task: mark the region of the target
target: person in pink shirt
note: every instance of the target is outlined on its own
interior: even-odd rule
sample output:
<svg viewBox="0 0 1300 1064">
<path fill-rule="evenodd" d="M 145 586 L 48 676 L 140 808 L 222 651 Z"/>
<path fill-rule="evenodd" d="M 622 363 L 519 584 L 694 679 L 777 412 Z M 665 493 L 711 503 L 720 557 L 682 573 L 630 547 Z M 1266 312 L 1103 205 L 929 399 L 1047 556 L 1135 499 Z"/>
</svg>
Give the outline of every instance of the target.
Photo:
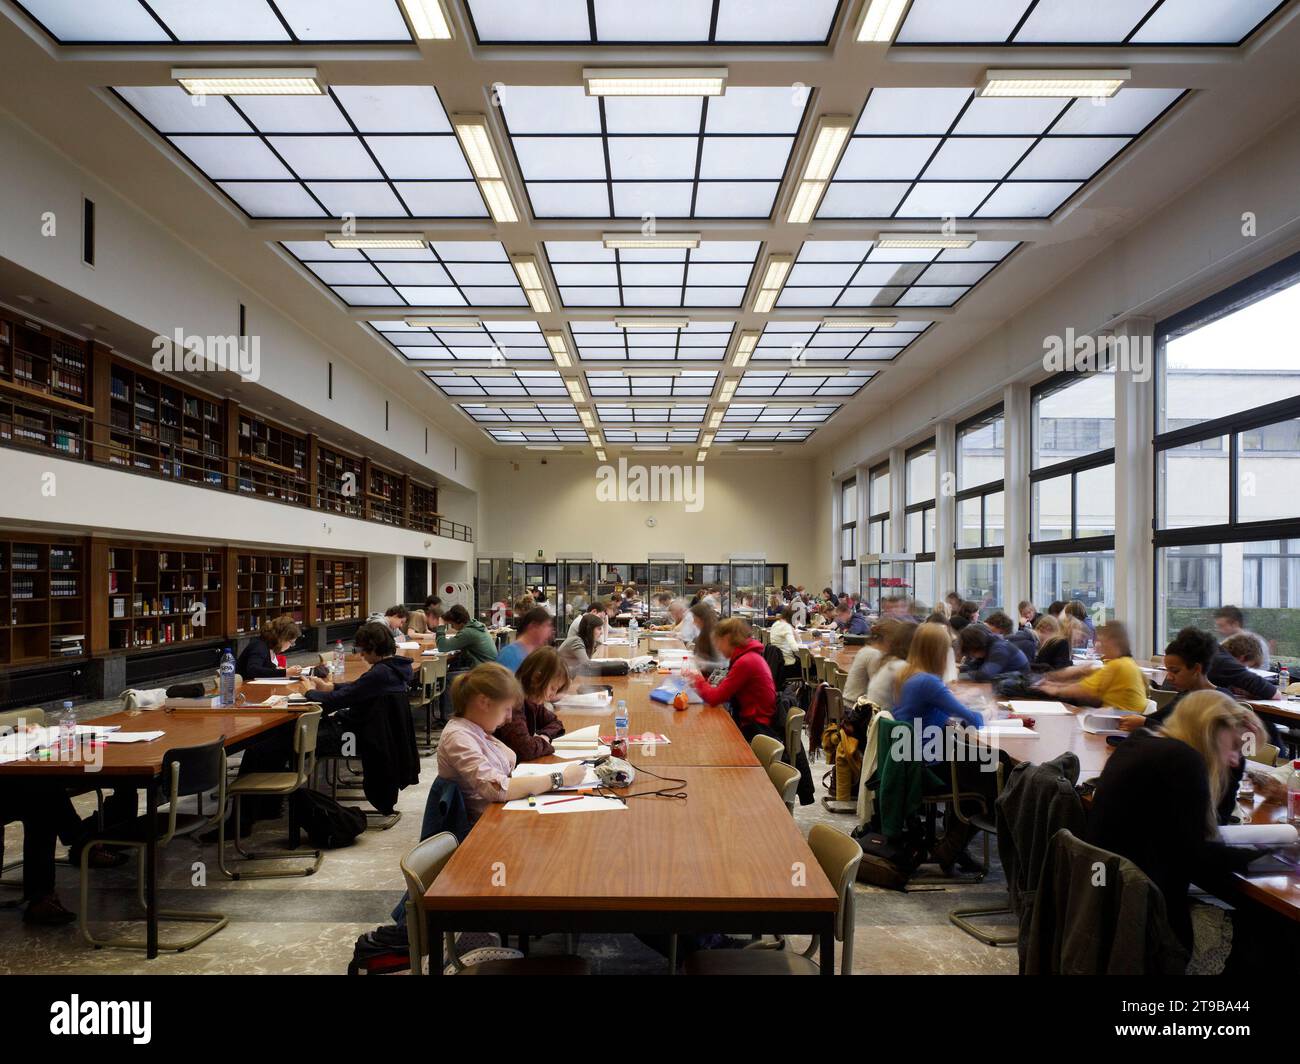
<svg viewBox="0 0 1300 1064">
<path fill-rule="evenodd" d="M 579 761 L 556 764 L 551 775 L 511 777 L 517 761 L 515 753 L 492 734 L 510 719 L 516 706 L 523 702 L 523 692 L 514 675 L 507 669 L 495 663 L 484 663 L 458 677 L 451 688 L 454 715 L 445 726 L 440 739 L 437 756 L 437 773 L 440 778 L 455 781 L 463 797 L 471 827 L 493 803 L 510 801 L 581 783 L 585 776 L 585 768 Z"/>
</svg>

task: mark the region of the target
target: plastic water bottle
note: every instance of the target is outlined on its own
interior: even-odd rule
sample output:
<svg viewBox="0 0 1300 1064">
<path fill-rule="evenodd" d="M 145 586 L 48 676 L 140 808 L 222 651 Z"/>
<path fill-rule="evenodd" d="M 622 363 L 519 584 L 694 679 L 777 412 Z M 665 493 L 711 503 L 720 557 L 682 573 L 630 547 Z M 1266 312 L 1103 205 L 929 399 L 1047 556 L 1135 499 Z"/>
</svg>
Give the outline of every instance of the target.
<svg viewBox="0 0 1300 1064">
<path fill-rule="evenodd" d="M 73 701 L 63 701 L 59 723 L 59 745 L 61 752 L 70 754 L 74 751 L 76 743 L 76 719 L 73 709 Z"/>
<path fill-rule="evenodd" d="M 221 706 L 235 706 L 235 686 L 236 664 L 235 658 L 230 648 L 226 648 L 223 652 L 218 670 L 219 680 L 219 701 Z"/>
<path fill-rule="evenodd" d="M 345 653 L 342 641 L 338 639 L 334 650 L 332 672 L 335 677 L 342 677 L 345 670 Z"/>
<path fill-rule="evenodd" d="M 1292 774 L 1288 781 L 1287 804 L 1288 819 L 1295 824 L 1300 824 L 1300 758 L 1292 762 Z"/>
<path fill-rule="evenodd" d="M 616 757 L 626 758 L 628 749 L 629 721 L 627 705 L 625 700 L 620 699 L 617 703 L 615 714 L 614 729 L 614 741 L 611 747 L 611 754 Z"/>
<path fill-rule="evenodd" d="M 639 626 L 635 616 L 629 621 L 628 630 L 628 637 L 631 655 L 635 656 L 639 645 Z"/>
</svg>

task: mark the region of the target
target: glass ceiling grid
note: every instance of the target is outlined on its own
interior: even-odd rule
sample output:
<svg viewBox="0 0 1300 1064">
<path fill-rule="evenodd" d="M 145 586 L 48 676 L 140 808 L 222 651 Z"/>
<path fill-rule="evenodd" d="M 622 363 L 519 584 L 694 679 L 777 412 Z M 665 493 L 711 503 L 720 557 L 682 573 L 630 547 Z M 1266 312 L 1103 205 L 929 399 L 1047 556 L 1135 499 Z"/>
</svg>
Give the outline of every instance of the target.
<svg viewBox="0 0 1300 1064">
<path fill-rule="evenodd" d="M 801 443 L 810 438 L 816 430 L 809 428 L 776 428 L 766 427 L 730 428 L 723 426 L 716 431 L 715 442 L 721 444 L 734 443 L 738 444 L 753 443 Z"/>
<path fill-rule="evenodd" d="M 929 330 L 934 322 L 914 321 L 899 321 L 891 328 L 859 329 L 827 329 L 819 322 L 780 321 L 767 323 L 753 353 L 751 365 L 757 362 L 786 361 L 793 368 L 801 368 L 811 362 L 892 362 Z"/>
<path fill-rule="evenodd" d="M 448 398 L 454 400 L 522 401 L 531 399 L 564 401 L 569 398 L 563 379 L 557 371 L 511 371 L 505 376 L 476 375 L 471 370 L 453 374 L 449 369 L 426 369 L 423 374 Z"/>
<path fill-rule="evenodd" d="M 15 3 L 52 39 L 59 44 L 132 46 L 200 43 L 210 45 L 273 44 L 287 45 L 382 44 L 412 41 L 412 36 L 398 0 L 222 0 L 221 4 L 195 3 L 191 0 L 21 0 Z"/>
<path fill-rule="evenodd" d="M 874 371 L 852 371 L 844 375 L 818 377 L 798 376 L 779 370 L 762 369 L 747 371 L 741 379 L 734 398 L 736 402 L 759 399 L 785 400 L 796 399 L 848 399 L 854 397 L 876 377 Z"/>
<path fill-rule="evenodd" d="M 618 361 L 723 361 L 735 326 L 733 322 L 693 322 L 684 329 L 620 329 L 613 322 L 571 321 L 570 329 L 579 358 L 585 362 Z"/>
<path fill-rule="evenodd" d="M 522 320 L 510 322 L 483 322 L 471 329 L 436 329 L 423 326 L 411 326 L 402 321 L 372 321 L 367 323 L 410 364 L 423 367 L 433 363 L 488 363 L 491 367 L 506 369 L 509 362 L 544 362 L 553 366 L 552 357 L 537 322 Z"/>
<path fill-rule="evenodd" d="M 974 90 L 954 88 L 876 88 L 871 91 L 818 211 L 817 218 L 877 218 L 925 220 L 994 218 L 1025 219 L 1049 217 L 1132 145 L 1181 99 L 1186 90 L 1125 88 L 1109 99 L 984 98 Z"/>
<path fill-rule="evenodd" d="M 546 242 L 544 249 L 565 307 L 741 307 L 754 270 L 761 242 L 704 242 L 694 250 L 653 249 L 605 249 L 600 242 Z"/>
<path fill-rule="evenodd" d="M 1241 46 L 1286 5 L 1284 0 L 1235 0 L 1231 3 L 1197 3 L 1184 0 L 1100 0 L 1085 5 L 1077 0 L 988 0 L 976 5 L 966 0 L 914 0 L 894 41 L 895 45 L 957 46 L 1020 46 L 1041 47 L 1082 45 L 1148 47 Z"/>
<path fill-rule="evenodd" d="M 487 218 L 487 210 L 436 90 L 433 86 L 331 86 L 322 96 L 300 97 L 221 96 L 191 97 L 179 86 L 115 87 L 112 92 L 193 165 L 233 203 L 251 218 L 322 219 L 352 215 L 359 218 Z"/>
<path fill-rule="evenodd" d="M 647 399 L 708 398 L 712 395 L 718 374 L 710 370 L 684 370 L 675 375 L 629 377 L 621 371 L 587 370 L 585 374 L 588 389 L 593 399 Z"/>
<path fill-rule="evenodd" d="M 466 0 L 473 35 L 480 44 L 545 45 L 593 45 L 597 44 L 642 45 L 828 45 L 844 0 L 804 0 L 797 4 L 787 0 L 657 0 L 652 5 L 636 0 L 554 0 L 522 6 L 515 0 Z"/>
<path fill-rule="evenodd" d="M 534 217 L 541 219 L 588 218 L 680 218 L 685 219 L 770 218 L 810 101 L 808 87 L 735 87 L 719 98 L 588 98 L 581 86 L 502 86 L 499 91 L 504 126 Z"/>
<path fill-rule="evenodd" d="M 695 444 L 699 438 L 699 428 L 652 429 L 615 427 L 604 430 L 604 438 L 610 445 L 636 445 Z"/>
</svg>

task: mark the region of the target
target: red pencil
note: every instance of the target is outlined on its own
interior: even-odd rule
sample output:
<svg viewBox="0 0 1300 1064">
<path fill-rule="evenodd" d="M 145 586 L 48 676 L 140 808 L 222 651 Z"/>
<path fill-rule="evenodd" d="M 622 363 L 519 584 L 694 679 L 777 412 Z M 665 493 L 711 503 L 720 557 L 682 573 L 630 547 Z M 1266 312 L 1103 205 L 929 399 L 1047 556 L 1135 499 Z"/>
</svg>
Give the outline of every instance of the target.
<svg viewBox="0 0 1300 1064">
<path fill-rule="evenodd" d="M 543 803 L 544 805 L 563 804 L 561 803 L 581 800 L 582 795 L 577 797 L 573 797 L 560 799 L 547 803 Z"/>
</svg>

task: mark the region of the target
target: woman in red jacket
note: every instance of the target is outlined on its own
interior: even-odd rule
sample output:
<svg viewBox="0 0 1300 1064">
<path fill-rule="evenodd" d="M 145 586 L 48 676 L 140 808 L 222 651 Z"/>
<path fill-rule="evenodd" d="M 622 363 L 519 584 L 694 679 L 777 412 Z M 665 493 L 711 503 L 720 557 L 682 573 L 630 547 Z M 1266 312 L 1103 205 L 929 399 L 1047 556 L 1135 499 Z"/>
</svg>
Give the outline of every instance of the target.
<svg viewBox="0 0 1300 1064">
<path fill-rule="evenodd" d="M 713 633 L 713 643 L 717 654 L 729 661 L 727 676 L 717 685 L 712 685 L 698 672 L 689 669 L 687 675 L 704 701 L 712 706 L 730 702 L 743 735 L 747 740 L 760 733 L 781 739 L 772 724 L 776 709 L 776 691 L 771 671 L 764 659 L 762 644 L 754 638 L 749 624 L 741 618 L 731 618 L 718 624 Z"/>
</svg>

